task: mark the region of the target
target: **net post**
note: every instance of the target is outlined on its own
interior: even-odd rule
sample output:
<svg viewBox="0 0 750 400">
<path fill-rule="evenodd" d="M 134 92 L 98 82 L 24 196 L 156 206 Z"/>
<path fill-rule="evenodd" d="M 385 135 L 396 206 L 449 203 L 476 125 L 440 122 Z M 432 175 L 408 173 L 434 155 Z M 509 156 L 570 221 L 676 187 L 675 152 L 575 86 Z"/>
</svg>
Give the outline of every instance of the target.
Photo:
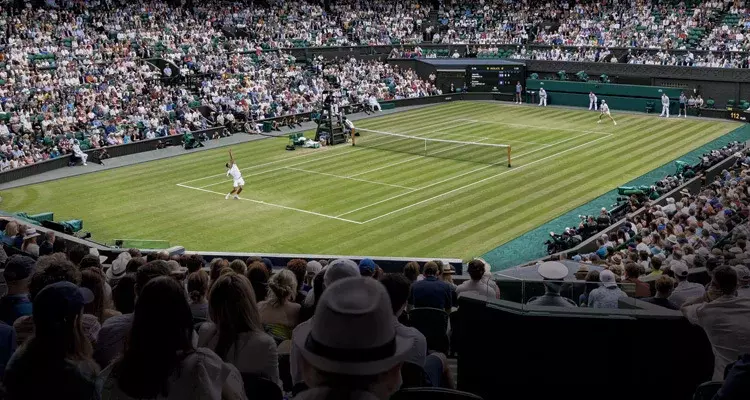
<svg viewBox="0 0 750 400">
<path fill-rule="evenodd" d="M 510 168 L 512 167 L 511 160 L 511 146 L 508 146 L 507 149 L 507 154 L 508 168 Z"/>
</svg>

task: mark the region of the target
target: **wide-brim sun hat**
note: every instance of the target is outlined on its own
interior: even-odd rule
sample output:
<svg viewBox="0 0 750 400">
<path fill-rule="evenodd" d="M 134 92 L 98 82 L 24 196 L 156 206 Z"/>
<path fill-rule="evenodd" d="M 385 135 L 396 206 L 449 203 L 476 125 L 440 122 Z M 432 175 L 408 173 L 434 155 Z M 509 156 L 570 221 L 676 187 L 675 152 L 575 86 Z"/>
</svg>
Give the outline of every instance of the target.
<svg viewBox="0 0 750 400">
<path fill-rule="evenodd" d="M 292 339 L 304 360 L 315 369 L 329 373 L 356 376 L 368 376 L 377 375 L 390 370 L 407 359 L 414 343 L 414 338 L 400 335 L 395 329 L 394 318 L 389 297 L 383 285 L 374 279 L 363 277 L 343 278 L 332 283 L 323 293 L 311 323 L 298 326 Z"/>
</svg>

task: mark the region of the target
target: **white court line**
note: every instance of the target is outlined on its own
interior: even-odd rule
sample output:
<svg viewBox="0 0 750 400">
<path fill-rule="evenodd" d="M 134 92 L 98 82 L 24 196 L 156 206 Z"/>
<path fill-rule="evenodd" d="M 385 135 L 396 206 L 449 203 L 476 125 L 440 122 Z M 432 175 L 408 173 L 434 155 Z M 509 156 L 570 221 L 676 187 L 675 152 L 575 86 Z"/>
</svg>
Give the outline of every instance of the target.
<svg viewBox="0 0 750 400">
<path fill-rule="evenodd" d="M 521 127 L 526 128 L 530 128 L 550 130 L 568 131 L 575 132 L 582 132 L 590 134 L 594 134 L 609 135 L 607 132 L 591 131 L 574 129 L 560 128 L 545 126 L 528 125 L 520 124 L 507 123 L 496 121 L 477 120 L 471 119 L 456 119 L 462 121 L 470 121 L 474 123 L 485 124 L 495 124 L 500 125 Z"/>
<path fill-rule="evenodd" d="M 249 201 L 255 203 L 272 207 L 280 208 L 299 212 L 303 213 L 317 216 L 341 221 L 356 224 L 364 224 L 361 222 L 347 219 L 329 215 L 306 210 L 290 207 L 258 200 L 241 197 L 240 200 Z M 177 186 L 189 189 L 198 190 L 203 192 L 217 194 L 223 196 L 227 195 L 224 193 L 189 186 L 181 184 L 177 184 Z"/>
<path fill-rule="evenodd" d="M 360 179 L 344 176 L 327 173 L 296 168 L 291 167 L 287 167 L 286 169 L 296 171 L 320 175 L 333 177 L 343 179 L 368 183 L 399 188 L 411 190 L 415 190 L 415 188 L 398 185 L 381 182 L 373 181 L 364 179 Z"/>
<path fill-rule="evenodd" d="M 448 124 L 456 121 L 460 121 L 464 119 L 456 119 L 458 120 L 445 121 L 422 126 L 417 128 L 411 129 L 398 134 L 404 134 L 425 129 L 437 126 Z M 438 132 L 445 130 L 454 128 L 458 126 L 468 125 L 473 122 L 468 122 L 445 127 L 431 132 L 430 133 Z"/>
<path fill-rule="evenodd" d="M 589 145 L 603 139 L 608 138 L 611 134 L 608 136 L 603 136 L 599 138 L 554 154 L 531 162 L 520 166 L 491 176 L 443 193 L 437 195 L 429 198 L 392 211 L 367 220 L 363 222 L 365 224 L 370 222 L 393 214 L 430 201 L 468 188 L 506 174 L 514 172 L 529 166 L 558 156 L 581 147 Z"/>
</svg>

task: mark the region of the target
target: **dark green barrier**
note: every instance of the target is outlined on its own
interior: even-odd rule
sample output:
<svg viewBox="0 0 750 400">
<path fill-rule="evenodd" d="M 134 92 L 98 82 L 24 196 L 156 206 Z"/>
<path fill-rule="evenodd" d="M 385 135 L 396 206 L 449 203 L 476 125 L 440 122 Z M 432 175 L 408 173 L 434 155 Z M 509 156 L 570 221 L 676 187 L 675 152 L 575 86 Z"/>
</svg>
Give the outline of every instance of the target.
<svg viewBox="0 0 750 400">
<path fill-rule="evenodd" d="M 616 96 L 641 97 L 659 99 L 664 92 L 672 99 L 678 99 L 682 89 L 653 86 L 631 85 L 596 83 L 546 80 L 541 80 L 527 79 L 525 87 L 529 90 L 538 90 L 543 86 L 548 92 L 552 91 L 572 93 L 582 93 L 588 95 L 589 92 L 593 92 L 601 98 L 603 96 Z"/>
<path fill-rule="evenodd" d="M 614 114 L 619 110 L 645 112 L 647 104 L 653 102 L 654 112 L 661 113 L 661 105 L 659 97 L 651 98 L 627 97 L 600 95 L 597 94 L 599 101 L 605 100 Z M 589 99 L 588 94 L 583 94 L 547 91 L 549 105 L 561 105 L 577 107 L 588 107 L 589 103 Z M 678 112 L 677 100 L 670 100 L 670 113 L 675 114 Z"/>
</svg>

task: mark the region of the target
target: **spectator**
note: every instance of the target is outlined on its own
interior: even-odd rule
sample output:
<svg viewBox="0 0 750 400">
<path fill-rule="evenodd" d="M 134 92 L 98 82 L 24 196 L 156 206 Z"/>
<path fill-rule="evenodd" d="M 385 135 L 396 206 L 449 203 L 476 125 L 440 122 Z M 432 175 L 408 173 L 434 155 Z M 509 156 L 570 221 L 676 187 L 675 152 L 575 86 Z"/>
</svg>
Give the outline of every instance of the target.
<svg viewBox="0 0 750 400">
<path fill-rule="evenodd" d="M 121 315 L 110 318 L 103 324 L 99 334 L 97 343 L 95 348 L 94 357 L 100 366 L 106 366 L 122 352 L 127 334 L 133 323 L 134 313 L 124 313 Z M 160 260 L 150 262 L 139 268 L 136 276 L 134 289 L 136 298 L 135 309 L 138 309 L 138 299 L 141 291 L 150 280 L 162 276 L 169 276 L 169 269 L 165 262 Z"/>
<path fill-rule="evenodd" d="M 5 323 L 0 321 L 0 380 L 2 380 L 7 365 L 11 357 L 17 349 L 17 339 L 15 331 L 13 327 Z"/>
<path fill-rule="evenodd" d="M 40 245 L 39 254 L 40 256 L 52 254 L 54 251 L 54 245 L 56 237 L 55 238 L 55 233 L 53 230 L 49 230 L 45 232 L 44 239 Z"/>
<path fill-rule="evenodd" d="M 593 270 L 588 272 L 585 278 L 585 287 L 584 292 L 579 297 L 579 306 L 584 307 L 588 307 L 588 298 L 591 292 L 592 291 L 600 287 L 600 272 L 597 270 Z"/>
<path fill-rule="evenodd" d="M 187 291 L 189 296 L 191 312 L 193 316 L 193 321 L 195 324 L 205 322 L 208 320 L 208 305 L 207 296 L 209 280 L 208 274 L 204 271 L 200 269 L 189 274 L 187 281 Z"/>
<path fill-rule="evenodd" d="M 738 296 L 743 297 L 750 297 L 750 269 L 745 266 L 735 266 L 736 271 L 738 276 L 738 285 L 737 292 Z"/>
<path fill-rule="evenodd" d="M 236 259 L 229 263 L 229 268 L 236 273 L 242 275 L 246 274 L 247 270 L 247 267 L 243 260 L 237 259 Z"/>
<path fill-rule="evenodd" d="M 325 289 L 337 281 L 348 278 L 360 277 L 360 273 L 358 265 L 350 259 L 336 259 L 329 264 L 322 272 L 323 280 L 323 284 L 319 287 L 314 288 L 315 293 L 311 293 L 313 300 L 312 310 L 316 310 L 323 293 L 325 293 Z M 303 382 L 302 369 L 302 365 L 299 352 L 295 346 L 292 346 L 290 357 L 290 364 L 291 368 L 292 382 L 296 385 Z M 302 331 L 311 329 L 309 327 L 315 317 L 313 314 L 311 318 L 299 324 L 293 331 L 293 337 L 300 335 Z"/>
<path fill-rule="evenodd" d="M 84 306 L 84 313 L 94 315 L 98 320 L 101 325 L 108 319 L 115 316 L 121 315 L 121 313 L 108 307 L 108 302 L 106 298 L 105 287 L 105 279 L 103 273 L 98 269 L 94 268 L 81 271 L 81 286 L 91 291 L 93 295 L 93 300 Z"/>
<path fill-rule="evenodd" d="M 213 258 L 209 264 L 209 272 L 210 282 L 213 283 L 221 275 L 220 271 L 225 268 L 229 267 L 229 263 L 226 259 L 218 258 Z"/>
<path fill-rule="evenodd" d="M 264 264 L 260 262 L 251 263 L 248 271 L 248 275 L 255 297 L 258 302 L 264 301 L 266 299 L 268 291 L 268 281 L 270 274 Z"/>
<path fill-rule="evenodd" d="M 290 270 L 285 269 L 272 276 L 268 283 L 269 291 L 267 300 L 258 303 L 261 319 L 266 331 L 270 333 L 277 341 L 281 341 L 291 339 L 292 330 L 297 325 L 299 318 L 300 305 L 294 302 L 295 295 L 297 291 L 297 284 L 295 276 Z"/>
<path fill-rule="evenodd" d="M 95 381 L 99 368 L 91 357 L 91 345 L 84 335 L 82 321 L 84 304 L 92 300 L 92 295 L 88 290 L 79 288 L 74 283 L 62 281 L 45 286 L 34 298 L 34 310 L 33 317 L 35 333 L 13 356 L 9 362 L 3 381 L 9 399 L 87 399 L 98 398 Z"/>
<path fill-rule="evenodd" d="M 306 273 L 307 262 L 302 259 L 291 259 L 287 264 L 287 269 L 292 272 L 294 276 L 297 283 L 297 293 L 295 294 L 294 301 L 298 304 L 303 304 L 308 290 L 304 286 L 304 281 Z"/>
<path fill-rule="evenodd" d="M 420 268 L 418 263 L 413 261 L 409 261 L 405 266 L 403 272 L 404 274 L 412 283 L 417 281 L 420 274 Z"/>
<path fill-rule="evenodd" d="M 128 274 L 133 274 L 137 273 L 138 268 L 142 267 L 141 266 L 146 264 L 146 260 L 142 257 L 132 257 L 132 255 L 130 259 L 126 264 L 125 269 L 125 273 Z"/>
<path fill-rule="evenodd" d="M 35 257 L 39 257 L 39 246 L 37 243 L 37 239 L 40 235 L 37 233 L 36 229 L 28 227 L 25 231 L 23 238 L 23 243 L 21 247 L 21 250 Z"/>
<path fill-rule="evenodd" d="M 112 263 L 111 267 L 106 271 L 106 278 L 108 283 L 113 287 L 117 286 L 118 280 L 122 278 L 126 273 L 128 264 L 131 259 L 130 253 L 126 252 L 121 252 L 117 257 Z"/>
<path fill-rule="evenodd" d="M 19 317 L 32 315 L 32 303 L 29 294 L 29 282 L 31 277 L 35 270 L 35 261 L 29 257 L 21 255 L 14 255 L 8 260 L 3 272 L 3 276 L 7 284 L 8 288 L 7 294 L 0 299 L 0 320 L 11 326 Z"/>
<path fill-rule="evenodd" d="M 406 327 L 397 320 L 405 310 L 407 305 L 407 301 L 410 291 L 411 282 L 404 274 L 387 274 L 380 279 L 388 294 L 394 314 L 395 319 L 394 322 L 397 336 L 413 338 L 413 345 L 409 352 L 408 356 L 403 362 L 412 363 L 421 366 L 430 378 L 430 382 L 433 386 L 442 387 L 444 382 L 446 386 L 452 386 L 452 379 L 450 371 L 447 367 L 447 360 L 442 353 L 432 353 L 427 356 L 427 342 L 425 336 L 416 329 L 412 327 Z"/>
<path fill-rule="evenodd" d="M 656 256 L 652 257 L 651 256 L 650 265 L 651 272 L 646 276 L 648 277 L 652 277 L 661 275 L 664 272 L 661 270 L 662 264 L 662 259 Z"/>
<path fill-rule="evenodd" d="M 467 269 L 470 279 L 457 286 L 456 291 L 457 294 L 468 292 L 474 292 L 490 298 L 499 298 L 495 289 L 483 280 L 485 273 L 485 268 L 484 264 L 481 260 L 475 259 L 468 263 Z"/>
<path fill-rule="evenodd" d="M 413 308 L 424 307 L 430 307 L 444 310 L 448 313 L 451 313 L 452 303 L 452 291 L 450 286 L 444 282 L 440 281 L 437 276 L 438 268 L 434 262 L 427 262 L 424 267 L 424 271 L 425 279 L 414 283 L 409 298 L 409 306 Z"/>
<path fill-rule="evenodd" d="M 68 258 L 75 266 L 79 267 L 84 257 L 90 253 L 89 249 L 85 245 L 77 244 L 72 246 L 68 253 Z"/>
<path fill-rule="evenodd" d="M 196 254 L 191 254 L 185 257 L 184 263 L 187 268 L 187 272 L 190 274 L 199 270 L 204 267 L 204 260 L 200 255 Z"/>
<path fill-rule="evenodd" d="M 129 274 L 122 277 L 113 289 L 113 302 L 116 310 L 123 314 L 129 314 L 133 312 L 135 305 L 135 274 Z"/>
<path fill-rule="evenodd" d="M 638 279 L 641 274 L 640 267 L 634 263 L 630 262 L 625 265 L 625 271 L 626 277 L 623 281 L 623 283 L 629 283 L 635 285 L 635 297 L 640 298 L 651 297 L 651 291 L 649 285 L 643 282 Z"/>
<path fill-rule="evenodd" d="M 748 373 L 750 373 L 750 354 L 743 354 L 737 362 L 736 361 L 727 373 L 726 379 L 723 384 L 714 397 L 713 400 L 733 400 L 744 399 L 750 397 L 750 379 L 748 379 Z"/>
<path fill-rule="evenodd" d="M 440 280 L 448 284 L 454 294 L 457 287 L 453 282 L 453 276 L 455 273 L 455 271 L 448 261 L 444 263 L 440 260 L 433 260 L 438 266 L 438 276 Z M 456 296 L 453 296 L 453 302 L 455 305 Z"/>
<path fill-rule="evenodd" d="M 19 232 L 19 227 L 18 223 L 14 221 L 11 221 L 6 224 L 3 234 L 2 239 L 3 244 L 10 246 L 14 246 L 15 239 Z"/>
<path fill-rule="evenodd" d="M 602 286 L 591 291 L 588 297 L 588 307 L 595 308 L 604 308 L 615 309 L 619 308 L 619 299 L 628 297 L 618 286 L 613 272 L 608 270 L 602 270 L 599 275 Z"/>
<path fill-rule="evenodd" d="M 359 266 L 361 276 L 368 277 L 373 277 L 375 273 L 377 267 L 373 260 L 368 258 L 365 258 L 360 261 Z"/>
<path fill-rule="evenodd" d="M 67 260 L 64 254 L 56 253 L 52 255 L 40 257 L 37 261 L 36 266 L 36 271 L 32 276 L 29 282 L 29 299 L 33 302 L 36 296 L 44 287 L 57 282 L 65 281 L 73 283 L 76 285 L 80 284 L 81 278 L 80 272 L 76 269 L 74 265 Z M 18 345 L 21 345 L 34 334 L 34 322 L 32 316 L 24 316 L 17 318 L 13 325 L 17 335 Z M 95 317 L 87 314 L 83 314 L 82 321 L 84 328 L 89 328 L 98 331 L 97 325 L 99 324 Z M 87 336 L 90 340 L 96 337 Z M 90 330 L 84 333 L 91 333 Z"/>
<path fill-rule="evenodd" d="M 575 307 L 577 307 L 574 301 L 560 295 L 563 281 L 569 272 L 567 267 L 562 263 L 554 261 L 546 262 L 539 265 L 538 271 L 544 280 L 545 294 L 542 296 L 529 299 L 528 305 L 535 306 Z"/>
<path fill-rule="evenodd" d="M 166 276 L 157 276 L 148 281 L 141 289 L 132 321 L 132 328 L 128 335 L 128 345 L 122 356 L 102 371 L 99 378 L 102 386 L 102 398 L 132 399 L 149 398 L 172 399 L 246 399 L 241 375 L 233 365 L 223 362 L 212 350 L 193 346 L 193 328 L 192 315 L 181 284 Z M 149 268 L 150 263 L 141 268 Z"/>
<path fill-rule="evenodd" d="M 306 272 L 304 280 L 303 291 L 304 293 L 308 293 L 312 288 L 313 280 L 316 275 L 324 268 L 318 261 L 309 261 L 306 265 Z"/>
<path fill-rule="evenodd" d="M 228 274 L 220 277 L 211 288 L 210 297 L 210 321 L 200 326 L 198 343 L 199 347 L 207 347 L 214 351 L 222 360 L 235 366 L 241 373 L 257 375 L 267 378 L 280 385 L 277 348 L 274 339 L 264 332 L 253 293 L 249 282 L 245 276 L 237 274 Z"/>
<path fill-rule="evenodd" d="M 750 335 L 750 298 L 737 296 L 736 292 L 738 283 L 737 274 L 734 269 L 728 266 L 721 266 L 714 270 L 711 286 L 716 290 L 718 297 L 711 296 L 710 302 L 683 305 L 682 312 L 691 323 L 701 326 L 705 331 L 713 348 L 715 358 L 713 380 L 718 381 L 723 380 L 725 367 L 736 360 L 742 354 L 750 353 L 750 343 L 747 339 Z"/>
<path fill-rule="evenodd" d="M 688 279 L 689 272 L 687 267 L 683 265 L 676 265 L 672 270 L 678 283 L 669 297 L 669 301 L 680 307 L 687 301 L 694 298 L 704 296 L 705 292 L 704 286 L 697 283 L 689 282 Z"/>
<path fill-rule="evenodd" d="M 670 300 L 671 298 L 670 294 L 674 287 L 674 283 L 673 279 L 666 275 L 662 275 L 655 281 L 656 292 L 655 296 L 642 299 L 643 301 L 673 310 L 678 310 L 681 308 L 677 304 Z"/>
<path fill-rule="evenodd" d="M 413 345 L 413 338 L 401 336 L 395 328 L 392 308 L 385 287 L 375 280 L 361 277 L 340 280 L 329 286 L 323 294 L 314 318 L 294 336 L 294 347 L 299 353 L 304 379 L 310 389 L 298 395 L 298 399 L 328 398 L 333 392 L 345 398 L 360 397 L 389 398 L 400 386 L 400 366 L 408 358 Z M 347 356 L 367 351 L 374 355 L 373 349 L 378 349 L 377 354 L 367 358 Z M 343 308 L 347 309 L 346 313 L 338 312 Z"/>
</svg>

